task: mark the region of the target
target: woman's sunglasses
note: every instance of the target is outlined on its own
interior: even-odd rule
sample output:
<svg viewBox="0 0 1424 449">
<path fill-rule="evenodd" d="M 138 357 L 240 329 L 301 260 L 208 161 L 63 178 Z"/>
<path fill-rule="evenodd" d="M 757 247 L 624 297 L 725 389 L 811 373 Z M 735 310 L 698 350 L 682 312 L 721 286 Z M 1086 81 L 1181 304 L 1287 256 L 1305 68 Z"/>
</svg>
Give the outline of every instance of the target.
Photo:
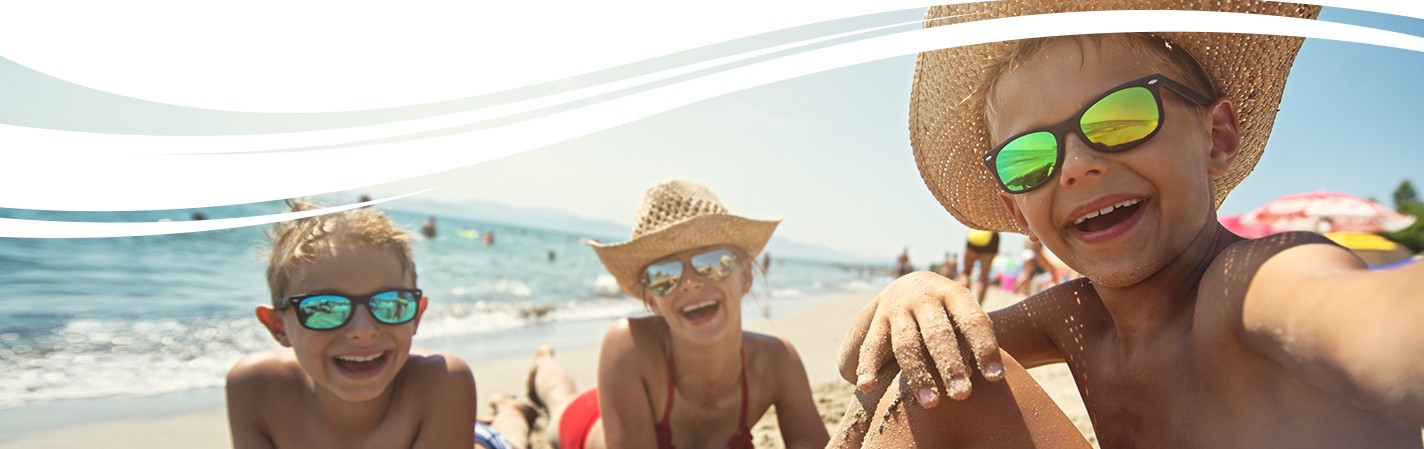
<svg viewBox="0 0 1424 449">
<path fill-rule="evenodd" d="M 728 249 L 719 247 L 698 253 L 686 258 L 668 259 L 653 263 L 646 267 L 644 271 L 643 283 L 651 294 L 660 297 L 665 296 L 674 290 L 683 278 L 685 260 L 697 275 L 710 281 L 723 281 L 733 273 L 735 258 L 734 254 Z"/>
<path fill-rule="evenodd" d="M 1168 88 L 1192 103 L 1202 106 L 1210 104 L 1211 98 L 1200 95 L 1184 85 L 1157 73 L 1113 88 L 1092 102 L 1077 115 L 1061 123 L 1042 129 L 1032 130 L 1016 135 L 987 153 L 984 158 L 985 164 L 1006 192 L 1014 194 L 1027 192 L 1046 184 L 1062 165 L 1065 152 L 1065 144 L 1068 133 L 1078 132 L 1091 149 L 1107 153 L 1122 152 L 1150 139 L 1160 130 L 1164 110 L 1161 95 L 1162 86 Z"/>
<path fill-rule="evenodd" d="M 407 323 L 415 319 L 422 293 L 419 289 L 396 289 L 362 297 L 356 297 L 325 293 L 301 295 L 284 298 L 278 303 L 277 308 L 282 309 L 291 306 L 295 307 L 298 320 L 302 326 L 312 330 L 329 330 L 341 327 L 348 323 L 352 317 L 355 305 L 364 305 L 374 319 L 381 323 L 392 325 Z"/>
</svg>

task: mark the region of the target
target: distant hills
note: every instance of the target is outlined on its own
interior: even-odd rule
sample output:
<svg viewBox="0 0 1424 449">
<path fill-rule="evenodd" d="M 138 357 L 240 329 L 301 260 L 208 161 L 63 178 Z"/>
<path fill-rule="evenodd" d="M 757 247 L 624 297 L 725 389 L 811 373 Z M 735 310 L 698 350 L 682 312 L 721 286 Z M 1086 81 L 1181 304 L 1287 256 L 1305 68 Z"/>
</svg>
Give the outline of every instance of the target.
<svg viewBox="0 0 1424 449">
<path fill-rule="evenodd" d="M 481 201 L 447 202 L 415 198 L 407 198 L 384 204 L 386 208 L 412 214 L 440 216 L 563 232 L 572 234 L 595 237 L 615 242 L 626 240 L 631 233 L 631 225 L 589 218 L 556 209 L 519 207 L 497 202 Z M 782 258 L 856 265 L 888 265 L 889 261 L 873 260 L 824 246 L 797 242 L 774 235 L 766 249 L 774 258 Z"/>
</svg>

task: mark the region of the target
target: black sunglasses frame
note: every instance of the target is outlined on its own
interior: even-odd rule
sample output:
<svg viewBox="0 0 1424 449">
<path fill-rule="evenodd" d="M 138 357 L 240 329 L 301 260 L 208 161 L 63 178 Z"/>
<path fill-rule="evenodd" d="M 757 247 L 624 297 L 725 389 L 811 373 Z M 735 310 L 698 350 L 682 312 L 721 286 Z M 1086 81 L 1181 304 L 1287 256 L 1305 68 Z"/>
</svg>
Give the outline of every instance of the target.
<svg viewBox="0 0 1424 449">
<path fill-rule="evenodd" d="M 1066 153 L 1066 136 L 1070 133 L 1077 133 L 1088 146 L 1098 152 L 1109 153 L 1123 152 L 1151 139 L 1158 133 L 1166 120 L 1165 109 L 1161 91 L 1165 87 L 1192 103 L 1201 106 L 1210 105 L 1213 99 L 1200 94 L 1183 84 L 1158 73 L 1128 82 L 1110 89 L 1091 101 L 1075 115 L 1062 122 L 1048 127 L 1029 130 L 1015 135 L 995 147 L 984 156 L 983 161 L 1002 190 L 1011 194 L 1022 194 L 1032 191 L 1049 183 L 1054 177 L 1058 176 Z M 1147 88 L 1152 94 L 1158 110 L 1158 124 L 1146 137 L 1119 145 L 1111 146 L 1100 145 L 1092 142 L 1081 129 L 1081 122 L 1084 115 L 1102 100 L 1120 91 L 1136 87 Z M 1040 132 L 1049 132 L 1054 136 L 1057 149 L 1053 173 L 1038 184 L 1022 190 L 1016 191 L 1009 189 L 1000 175 L 996 163 L 999 153 L 1011 143 L 1022 137 Z"/>
<path fill-rule="evenodd" d="M 418 312 L 409 319 L 393 323 L 386 322 L 377 317 L 375 312 L 370 303 L 374 297 L 382 294 L 396 292 L 398 296 L 410 294 L 415 298 L 416 307 L 418 308 L 420 300 L 424 297 L 422 290 L 418 289 L 384 289 L 378 292 L 362 296 L 355 296 L 333 293 L 315 293 L 291 296 L 281 299 L 275 307 L 279 310 L 292 306 L 297 315 L 299 323 L 305 328 L 316 331 L 323 331 L 339 329 L 350 323 L 355 314 L 354 310 L 356 306 L 362 305 L 376 322 L 389 325 L 396 325 L 403 324 L 413 321 Z M 347 299 L 351 304 L 353 311 L 338 325 L 326 329 L 314 328 L 308 325 L 309 315 L 300 307 L 300 303 L 307 299 L 322 296 L 333 296 Z"/>
<path fill-rule="evenodd" d="M 654 292 L 647 272 L 650 267 L 673 261 L 674 259 L 663 259 L 649 264 L 642 269 L 641 283 L 648 293 L 656 297 L 664 297 L 670 294 L 681 284 L 690 271 L 699 277 L 710 281 L 717 282 L 727 279 L 710 279 L 697 272 L 696 268 L 692 266 L 692 259 L 717 251 L 726 251 L 732 258 L 732 264 L 729 268 L 727 278 L 735 273 L 738 256 L 736 251 L 729 247 L 723 246 L 711 246 L 685 257 L 676 259 L 681 265 L 683 272 L 677 276 L 677 280 L 670 285 L 666 293 L 659 295 Z"/>
</svg>

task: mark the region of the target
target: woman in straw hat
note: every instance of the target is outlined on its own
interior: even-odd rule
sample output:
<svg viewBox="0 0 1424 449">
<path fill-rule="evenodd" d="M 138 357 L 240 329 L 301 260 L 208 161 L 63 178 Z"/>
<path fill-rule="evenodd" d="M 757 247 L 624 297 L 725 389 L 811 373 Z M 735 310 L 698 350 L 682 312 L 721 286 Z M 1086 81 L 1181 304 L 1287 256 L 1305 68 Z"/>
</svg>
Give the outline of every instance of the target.
<svg viewBox="0 0 1424 449">
<path fill-rule="evenodd" d="M 601 348 L 597 388 L 580 394 L 555 361 L 549 347 L 540 348 L 530 379 L 530 395 L 549 409 L 551 437 L 564 449 L 593 448 L 753 448 L 750 426 L 774 404 L 785 444 L 789 448 L 822 448 L 829 437 L 814 404 L 803 365 L 791 343 L 783 339 L 741 330 L 741 299 L 752 288 L 754 262 L 780 220 L 753 220 L 728 214 L 716 196 L 704 186 L 684 180 L 666 180 L 650 187 L 641 202 L 631 240 L 620 244 L 592 244 L 598 256 L 626 293 L 645 302 L 653 316 L 620 320 L 607 333 Z"/>
<path fill-rule="evenodd" d="M 912 93 L 911 138 L 920 171 L 931 191 L 956 218 L 973 228 L 1025 232 L 1087 278 L 1063 284 L 986 315 L 962 286 L 923 272 L 894 281 L 857 319 L 842 360 L 842 374 L 866 391 L 886 382 L 880 367 L 891 357 L 904 367 L 905 391 L 916 392 L 921 406 L 950 409 L 931 413 L 913 405 L 888 415 L 881 426 L 853 421 L 841 433 L 849 439 L 903 431 L 917 443 L 957 432 L 984 431 L 937 420 L 973 404 L 941 400 L 937 374 L 952 397 L 967 397 L 972 370 L 955 346 L 962 337 L 984 377 L 1000 378 L 1001 347 L 1028 367 L 1064 362 L 1071 371 L 1101 447 L 1421 447 L 1419 427 L 1424 424 L 1424 373 L 1417 357 L 1424 352 L 1423 302 L 1424 267 L 1373 273 L 1347 251 L 1312 233 L 1292 233 L 1248 241 L 1224 229 L 1214 210 L 1253 167 L 1262 154 L 1300 38 L 1266 35 L 1164 33 L 1069 36 L 952 48 L 919 54 Z M 930 8 L 927 25 L 1075 10 L 1126 9 L 1198 9 L 1279 16 L 1285 21 L 1313 19 L 1320 7 L 1258 1 L 1006 1 Z"/>
</svg>

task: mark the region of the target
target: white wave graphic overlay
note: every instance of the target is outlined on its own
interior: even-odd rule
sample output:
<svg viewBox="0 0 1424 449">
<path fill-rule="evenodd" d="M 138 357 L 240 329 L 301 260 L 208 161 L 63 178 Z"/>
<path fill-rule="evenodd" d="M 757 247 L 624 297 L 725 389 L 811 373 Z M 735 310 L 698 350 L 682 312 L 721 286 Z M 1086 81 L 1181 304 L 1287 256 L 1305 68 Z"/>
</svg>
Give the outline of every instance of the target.
<svg viewBox="0 0 1424 449">
<path fill-rule="evenodd" d="M 914 22 L 897 23 L 788 43 L 623 79 L 536 98 L 427 118 L 336 130 L 231 136 L 158 136 L 110 135 L 0 126 L 0 136 L 36 142 L 41 146 L 29 148 L 33 151 L 69 151 L 87 156 L 122 154 L 127 156 L 244 153 L 346 144 L 425 132 L 507 117 L 557 106 L 648 84 L 777 52 L 909 24 Z"/>
<path fill-rule="evenodd" d="M 105 210 L 162 209 L 242 203 L 348 189 L 414 177 L 479 162 L 567 140 L 726 93 L 840 67 L 939 48 L 1010 39 L 1091 32 L 1173 31 L 1269 33 L 1348 41 L 1424 52 L 1424 37 L 1337 23 L 1225 13 L 1169 11 L 1104 11 L 997 19 L 882 36 L 782 57 L 535 119 L 487 130 L 414 141 L 332 150 L 236 155 L 111 157 L 87 150 L 88 161 L 75 165 L 69 152 L 59 150 L 22 154 L 24 170 L 0 180 L 0 189 L 30 193 L 5 198 L 3 207 L 70 210 Z M 313 163 L 328 167 L 324 172 L 278 184 L 259 182 L 274 166 L 305 166 Z M 103 192 L 72 192 L 64 188 L 80 180 L 104 186 Z M 24 149 L 42 142 L 23 142 L 13 148 Z M 370 160 L 391 161 L 375 168 Z M 186 186 L 175 192 L 174 185 Z"/>
<path fill-rule="evenodd" d="M 170 104 L 233 111 L 298 112 L 365 110 L 477 95 L 551 81 L 728 40 L 837 19 L 923 7 L 923 0 L 785 0 L 776 2 L 729 0 L 715 3 L 614 0 L 595 2 L 478 2 L 443 0 L 399 4 L 321 0 L 294 3 L 269 0 L 246 1 L 240 7 L 180 0 L 5 2 L 0 5 L 0 55 L 52 76 L 111 93 Z"/>
<path fill-rule="evenodd" d="M 99 238 L 156 235 L 208 231 L 267 224 L 339 212 L 382 203 L 432 190 L 428 189 L 392 197 L 334 207 L 269 215 L 181 222 L 73 222 L 0 218 L 0 238 Z"/>
</svg>

